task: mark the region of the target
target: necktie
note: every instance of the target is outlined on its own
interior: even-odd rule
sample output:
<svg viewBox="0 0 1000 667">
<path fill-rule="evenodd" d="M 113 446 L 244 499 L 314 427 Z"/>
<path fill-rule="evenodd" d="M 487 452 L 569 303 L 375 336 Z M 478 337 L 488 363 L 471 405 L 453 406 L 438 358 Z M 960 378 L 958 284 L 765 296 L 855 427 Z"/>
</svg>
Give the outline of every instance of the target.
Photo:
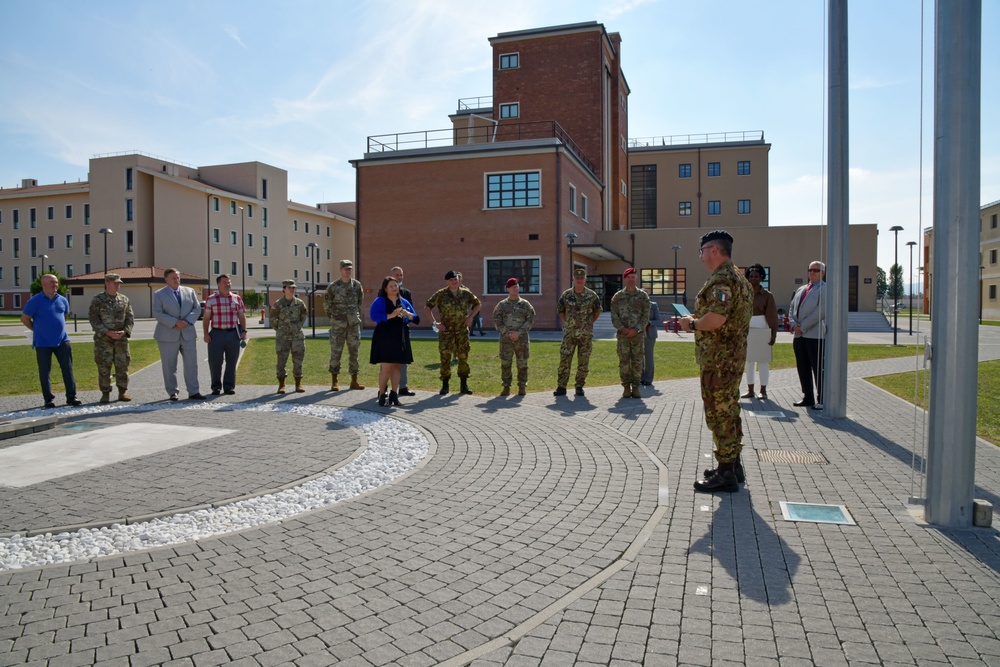
<svg viewBox="0 0 1000 667">
<path fill-rule="evenodd" d="M 799 303 L 797 308 L 801 308 L 802 304 L 807 297 L 814 283 L 810 283 L 800 299 Z"/>
<path fill-rule="evenodd" d="M 181 296 L 179 290 L 174 290 L 174 295 L 177 301 L 179 307 L 181 304 Z"/>
</svg>

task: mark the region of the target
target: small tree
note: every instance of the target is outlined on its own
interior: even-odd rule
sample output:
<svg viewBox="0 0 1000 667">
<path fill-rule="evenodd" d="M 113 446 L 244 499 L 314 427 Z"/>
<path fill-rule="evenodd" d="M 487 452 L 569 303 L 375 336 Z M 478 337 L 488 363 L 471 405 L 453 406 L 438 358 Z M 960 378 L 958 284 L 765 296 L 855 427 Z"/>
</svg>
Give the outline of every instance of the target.
<svg viewBox="0 0 1000 667">
<path fill-rule="evenodd" d="M 36 295 L 42 291 L 41 284 L 41 279 L 42 275 L 55 275 L 59 280 L 59 285 L 57 291 L 60 295 L 65 296 L 68 290 L 68 286 L 61 276 L 55 270 L 51 270 L 37 276 L 30 286 L 30 292 L 32 296 Z"/>
<path fill-rule="evenodd" d="M 904 295 L 903 282 L 903 272 L 902 267 L 898 264 L 893 264 L 890 270 L 891 272 L 891 281 L 889 285 L 889 290 L 888 294 L 889 298 L 896 300 L 902 299 Z"/>
<path fill-rule="evenodd" d="M 254 290 L 250 289 L 243 293 L 242 297 L 247 310 L 250 311 L 255 311 L 261 309 L 265 295 Z"/>
<path fill-rule="evenodd" d="M 881 267 L 877 267 L 876 295 L 879 300 L 887 294 L 888 289 L 885 271 Z"/>
</svg>

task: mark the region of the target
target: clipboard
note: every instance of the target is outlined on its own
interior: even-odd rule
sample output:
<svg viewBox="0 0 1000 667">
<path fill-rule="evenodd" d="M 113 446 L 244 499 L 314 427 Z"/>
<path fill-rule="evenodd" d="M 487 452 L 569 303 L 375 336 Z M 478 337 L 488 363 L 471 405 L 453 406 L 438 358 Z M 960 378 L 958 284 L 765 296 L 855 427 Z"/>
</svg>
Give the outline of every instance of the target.
<svg viewBox="0 0 1000 667">
<path fill-rule="evenodd" d="M 677 316 L 682 317 L 690 316 L 692 314 L 689 310 L 684 304 L 675 303 L 671 304 Z"/>
</svg>

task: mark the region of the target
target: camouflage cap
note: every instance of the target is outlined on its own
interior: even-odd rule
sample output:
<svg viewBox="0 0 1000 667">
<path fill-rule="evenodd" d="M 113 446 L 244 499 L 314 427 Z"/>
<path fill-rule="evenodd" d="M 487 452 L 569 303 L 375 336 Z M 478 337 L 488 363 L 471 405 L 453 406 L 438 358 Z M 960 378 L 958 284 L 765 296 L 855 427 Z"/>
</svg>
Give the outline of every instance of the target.
<svg viewBox="0 0 1000 667">
<path fill-rule="evenodd" d="M 341 269 L 348 268 L 353 268 L 353 263 L 351 260 L 343 259 L 345 260 L 340 260 L 340 267 Z"/>
<path fill-rule="evenodd" d="M 297 286 L 294 280 L 283 280 L 282 283 L 282 287 L 285 288 L 291 287 L 293 288 L 297 287 Z"/>
<path fill-rule="evenodd" d="M 105 282 L 124 283 L 119 274 L 113 273 L 107 273 L 104 278 Z"/>
<path fill-rule="evenodd" d="M 587 277 L 587 272 L 585 269 L 581 268 L 576 268 L 573 273 L 574 277 L 574 278 Z"/>
</svg>

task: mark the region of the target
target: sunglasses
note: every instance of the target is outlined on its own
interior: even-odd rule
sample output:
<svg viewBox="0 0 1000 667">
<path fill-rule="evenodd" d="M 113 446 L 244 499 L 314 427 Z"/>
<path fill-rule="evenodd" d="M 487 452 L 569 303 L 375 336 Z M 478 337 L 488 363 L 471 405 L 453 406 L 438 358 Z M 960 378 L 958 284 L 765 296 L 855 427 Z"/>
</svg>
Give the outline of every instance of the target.
<svg viewBox="0 0 1000 667">
<path fill-rule="evenodd" d="M 821 272 L 821 270 L 816 268 L 809 268 L 808 271 L 810 273 L 817 273 Z"/>
</svg>

